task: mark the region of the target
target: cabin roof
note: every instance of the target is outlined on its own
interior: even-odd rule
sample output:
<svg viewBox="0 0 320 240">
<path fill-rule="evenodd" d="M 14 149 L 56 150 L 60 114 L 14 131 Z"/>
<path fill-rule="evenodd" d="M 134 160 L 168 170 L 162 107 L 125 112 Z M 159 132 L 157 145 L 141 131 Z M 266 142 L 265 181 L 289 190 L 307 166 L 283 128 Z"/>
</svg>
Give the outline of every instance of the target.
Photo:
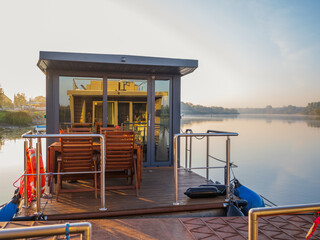
<svg viewBox="0 0 320 240">
<path fill-rule="evenodd" d="M 37 66 L 46 74 L 46 70 L 62 70 L 77 71 L 100 72 L 125 73 L 150 74 L 179 75 L 183 76 L 193 72 L 198 66 L 198 60 L 152 57 L 128 55 L 99 54 L 83 53 L 55 52 L 40 51 L 39 62 L 38 60 Z"/>
</svg>

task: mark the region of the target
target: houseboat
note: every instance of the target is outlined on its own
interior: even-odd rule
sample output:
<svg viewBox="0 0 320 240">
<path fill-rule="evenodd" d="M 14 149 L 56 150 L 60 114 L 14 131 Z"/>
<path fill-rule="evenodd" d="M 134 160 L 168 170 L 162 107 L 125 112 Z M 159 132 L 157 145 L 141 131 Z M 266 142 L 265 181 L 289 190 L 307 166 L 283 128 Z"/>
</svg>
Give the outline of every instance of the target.
<svg viewBox="0 0 320 240">
<path fill-rule="evenodd" d="M 56 52 L 40 52 L 38 67 L 46 75 L 46 134 L 40 138 L 46 138 L 47 150 L 45 164 L 46 168 L 42 176 L 46 176 L 46 199 L 39 197 L 38 201 L 24 200 L 18 214 L 20 217 L 33 216 L 40 213 L 49 220 L 55 220 L 149 215 L 182 215 L 187 214 L 224 215 L 228 199 L 223 195 L 211 198 L 192 199 L 183 194 L 190 187 L 206 184 L 209 180 L 191 171 L 191 163 L 181 172 L 178 151 L 180 139 L 174 139 L 175 135 L 180 134 L 180 119 L 181 85 L 182 77 L 193 72 L 199 65 L 197 60 L 137 56 Z M 92 155 L 96 158 L 96 187 L 92 187 L 92 181 L 74 177 L 76 181 L 66 181 L 61 169 L 64 163 L 59 163 L 65 154 L 63 148 L 65 143 L 64 138 L 69 138 L 71 134 L 84 137 L 88 133 L 93 139 Z M 135 168 L 124 172 L 132 172 L 131 179 L 119 179 L 108 161 L 108 134 L 101 130 L 118 129 L 118 132 L 134 132 L 134 148 Z M 35 145 L 36 140 L 40 135 L 24 135 L 26 142 L 26 149 Z M 77 193 L 72 190 L 81 188 L 90 191 L 99 190 L 98 194 L 82 191 Z M 126 185 L 133 181 L 133 189 L 113 186 Z M 57 197 L 56 188 L 66 190 Z M 78 135 L 70 131 L 75 128 L 79 129 Z M 228 138 L 233 135 L 217 133 Z M 106 160 L 102 162 L 103 154 L 106 155 Z M 38 177 L 39 181 L 44 181 L 44 177 Z M 83 130 L 89 128 L 89 133 Z M 106 149 L 101 148 L 106 144 Z M 201 166 L 208 169 L 209 166 Z"/>
</svg>

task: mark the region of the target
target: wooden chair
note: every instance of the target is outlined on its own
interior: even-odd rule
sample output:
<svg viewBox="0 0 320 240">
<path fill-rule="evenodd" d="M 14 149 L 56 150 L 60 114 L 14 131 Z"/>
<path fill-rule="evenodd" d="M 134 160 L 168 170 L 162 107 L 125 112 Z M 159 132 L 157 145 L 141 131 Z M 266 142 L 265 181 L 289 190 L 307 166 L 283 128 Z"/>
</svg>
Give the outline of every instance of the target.
<svg viewBox="0 0 320 240">
<path fill-rule="evenodd" d="M 72 128 L 91 128 L 92 124 L 90 123 L 74 123 L 73 125 L 72 123 Z"/>
<path fill-rule="evenodd" d="M 100 130 L 100 134 L 104 134 L 106 132 L 111 132 L 122 131 L 122 128 L 120 127 L 101 127 Z"/>
<path fill-rule="evenodd" d="M 58 173 L 69 172 L 84 172 L 97 171 L 97 166 L 95 161 L 93 161 L 93 143 L 92 138 L 88 137 L 86 138 L 61 138 L 61 157 L 58 158 Z M 60 175 L 58 174 L 57 179 L 57 184 L 56 195 L 58 202 L 58 197 L 63 180 L 75 180 L 90 179 L 94 179 L 94 184 L 95 198 L 97 198 L 97 173 L 84 173 L 82 174 L 78 174 Z M 70 192 L 81 191 L 85 191 L 87 190 L 75 189 L 71 190 L 67 190 Z"/>
<path fill-rule="evenodd" d="M 79 128 L 81 127 L 78 127 L 74 128 L 69 128 L 67 129 L 67 133 L 76 133 L 81 134 L 92 133 L 91 128 L 85 128 L 83 127 Z"/>
<path fill-rule="evenodd" d="M 106 164 L 107 177 L 112 172 L 116 173 L 114 177 L 122 178 L 126 178 L 131 177 L 131 185 L 121 186 L 115 186 L 107 187 L 107 189 L 136 189 L 136 194 L 138 197 L 138 190 L 137 167 L 136 162 L 134 158 L 134 132 L 124 131 L 119 131 L 109 132 L 105 132 L 106 146 L 106 161 L 105 166 Z M 133 184 L 133 174 L 135 177 L 135 184 Z"/>
</svg>

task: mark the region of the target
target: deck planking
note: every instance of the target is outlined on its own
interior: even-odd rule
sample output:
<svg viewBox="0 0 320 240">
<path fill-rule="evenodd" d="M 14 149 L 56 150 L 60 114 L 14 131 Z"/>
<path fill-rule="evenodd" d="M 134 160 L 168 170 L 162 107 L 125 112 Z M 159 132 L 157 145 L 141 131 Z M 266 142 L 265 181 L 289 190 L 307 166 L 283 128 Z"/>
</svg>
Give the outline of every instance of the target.
<svg viewBox="0 0 320 240">
<path fill-rule="evenodd" d="M 159 168 L 147 168 L 143 170 L 143 176 L 138 198 L 134 189 L 122 190 L 106 190 L 106 201 L 107 213 L 98 211 L 101 203 L 100 198 L 94 199 L 94 192 L 83 192 L 63 193 L 59 194 L 59 201 L 57 202 L 54 194 L 52 199 L 41 199 L 41 212 L 50 219 L 65 219 L 64 217 L 68 214 L 68 219 L 72 219 L 72 214 L 76 218 L 81 217 L 77 214 L 95 213 L 91 217 L 98 213 L 103 214 L 100 216 L 109 216 L 108 213 L 113 213 L 112 216 L 117 216 L 116 211 L 120 214 L 126 215 L 122 212 L 131 211 L 132 216 L 133 210 L 154 209 L 158 214 L 161 210 L 172 211 L 183 209 L 186 207 L 198 209 L 202 207 L 222 209 L 225 202 L 225 196 L 221 196 L 214 198 L 191 199 L 184 195 L 187 188 L 206 183 L 204 178 L 193 172 L 183 171 L 179 171 L 178 197 L 180 206 L 173 206 L 174 198 L 174 180 L 172 167 L 163 167 Z M 64 184 L 64 188 L 74 188 L 78 185 L 92 189 L 91 182 L 80 181 L 77 183 L 68 183 Z M 33 203 L 31 208 L 25 209 L 21 208 L 20 216 L 26 216 L 33 215 L 35 211 L 35 203 Z M 125 179 L 119 179 L 111 178 L 106 181 L 107 186 L 114 184 L 115 181 L 124 181 L 123 184 L 125 184 Z"/>
</svg>

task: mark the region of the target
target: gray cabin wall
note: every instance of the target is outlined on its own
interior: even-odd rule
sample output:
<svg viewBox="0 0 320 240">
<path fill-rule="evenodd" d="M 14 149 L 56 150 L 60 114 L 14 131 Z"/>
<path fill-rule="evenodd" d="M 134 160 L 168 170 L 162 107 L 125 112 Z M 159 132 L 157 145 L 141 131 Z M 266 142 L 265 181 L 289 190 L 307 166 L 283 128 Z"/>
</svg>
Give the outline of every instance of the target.
<svg viewBox="0 0 320 240">
<path fill-rule="evenodd" d="M 56 72 L 52 71 L 47 71 L 46 76 L 46 132 L 49 134 L 55 134 L 59 133 L 59 76 Z M 47 147 L 57 140 L 58 139 L 47 139 Z"/>
<path fill-rule="evenodd" d="M 173 77 L 172 86 L 172 136 L 171 134 L 172 138 L 170 140 L 171 149 L 172 149 L 171 153 L 172 159 L 172 166 L 173 164 L 174 159 L 173 152 L 174 147 L 173 144 L 173 138 L 175 134 L 180 133 L 180 125 L 181 105 L 181 76 L 175 76 Z M 180 150 L 179 152 L 178 150 L 178 156 L 179 154 Z"/>
</svg>

